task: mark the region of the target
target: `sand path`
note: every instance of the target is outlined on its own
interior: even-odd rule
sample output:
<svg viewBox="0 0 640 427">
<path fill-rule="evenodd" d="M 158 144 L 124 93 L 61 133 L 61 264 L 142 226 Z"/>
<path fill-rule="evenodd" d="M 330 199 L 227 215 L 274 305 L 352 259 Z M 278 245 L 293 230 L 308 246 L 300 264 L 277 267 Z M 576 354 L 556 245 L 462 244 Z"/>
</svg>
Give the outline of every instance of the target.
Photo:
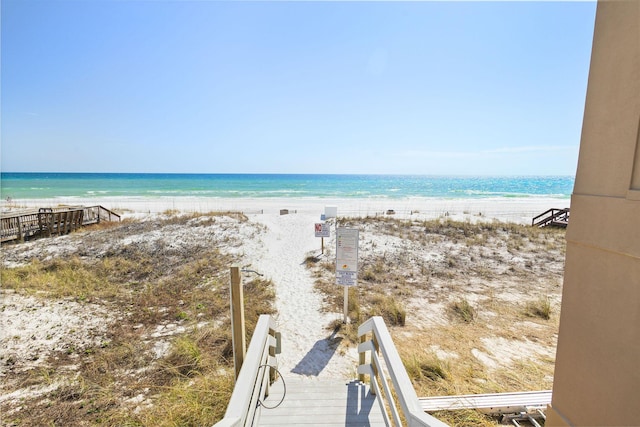
<svg viewBox="0 0 640 427">
<path fill-rule="evenodd" d="M 262 241 L 250 246 L 245 252 L 252 261 L 251 267 L 263 274 L 274 282 L 276 293 L 277 323 L 282 335 L 282 354 L 278 355 L 279 369 L 285 377 L 295 375 L 312 378 L 329 379 L 353 378 L 356 366 L 357 358 L 355 348 L 345 352 L 338 348 L 339 340 L 332 337 L 327 327 L 333 319 L 343 319 L 340 313 L 322 313 L 322 296 L 314 290 L 313 279 L 303 263 L 308 253 L 320 254 L 320 240 L 314 236 L 313 224 L 318 220 L 319 215 L 303 214 L 277 215 L 279 214 L 266 214 L 251 216 L 251 220 L 266 226 L 268 231 L 262 234 Z"/>
</svg>

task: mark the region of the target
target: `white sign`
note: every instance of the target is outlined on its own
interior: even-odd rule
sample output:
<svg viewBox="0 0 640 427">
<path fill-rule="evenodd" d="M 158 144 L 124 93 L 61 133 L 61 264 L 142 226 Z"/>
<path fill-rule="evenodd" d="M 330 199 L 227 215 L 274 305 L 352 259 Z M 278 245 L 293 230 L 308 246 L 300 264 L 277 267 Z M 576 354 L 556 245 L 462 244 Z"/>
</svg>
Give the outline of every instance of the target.
<svg viewBox="0 0 640 427">
<path fill-rule="evenodd" d="M 357 286 L 357 272 L 341 271 L 336 271 L 336 283 L 340 285 L 347 286 Z"/>
<path fill-rule="evenodd" d="M 358 245 L 359 231 L 356 229 L 338 228 L 336 231 L 336 282 L 341 285 L 348 286 L 353 286 L 357 284 L 358 256 Z"/>
<path fill-rule="evenodd" d="M 315 237 L 325 237 L 329 238 L 330 236 L 330 225 L 325 223 L 315 223 Z"/>
<path fill-rule="evenodd" d="M 325 209 L 325 218 L 327 219 L 332 218 L 336 218 L 337 216 L 337 207 L 333 206 L 326 206 Z"/>
</svg>

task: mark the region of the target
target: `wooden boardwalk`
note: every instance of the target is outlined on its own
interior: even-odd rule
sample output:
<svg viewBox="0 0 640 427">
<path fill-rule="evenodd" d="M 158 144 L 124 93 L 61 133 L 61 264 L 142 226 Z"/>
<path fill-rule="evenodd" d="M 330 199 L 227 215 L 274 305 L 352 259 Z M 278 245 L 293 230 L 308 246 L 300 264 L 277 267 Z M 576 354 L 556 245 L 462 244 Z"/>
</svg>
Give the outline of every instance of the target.
<svg viewBox="0 0 640 427">
<path fill-rule="evenodd" d="M 216 423 L 214 427 L 272 426 L 335 427 L 405 425 L 432 427 L 447 427 L 447 424 L 427 413 L 431 411 L 473 408 L 486 413 L 501 415 L 503 420 L 509 421 L 516 426 L 523 422 L 539 427 L 536 418 L 545 419 L 543 411 L 551 398 L 551 391 L 480 395 L 446 396 L 419 399 L 381 316 L 374 316 L 358 327 L 359 343 L 358 347 L 359 359 L 358 371 L 359 380 L 348 381 L 332 379 L 326 380 L 289 374 L 283 378 L 275 378 L 277 362 L 275 355 L 281 347 L 275 321 L 270 315 L 260 315 L 223 419 Z M 377 395 L 373 395 L 368 385 L 363 383 L 368 376 Z"/>
<path fill-rule="evenodd" d="M 283 397 L 284 389 L 281 378 L 272 385 L 269 397 L 265 401 L 258 415 L 258 426 L 302 426 L 309 427 L 344 426 L 348 427 L 355 426 L 361 427 L 368 426 L 384 426 L 385 424 L 377 397 L 371 394 L 368 386 L 356 380 L 348 381 L 301 379 L 291 377 L 285 378 L 286 386 L 286 393 L 282 402 L 277 408 L 271 409 L 267 408 L 277 405 Z"/>
<path fill-rule="evenodd" d="M 101 206 L 62 206 L 60 207 L 24 210 L 17 212 L 3 213 L 0 217 L 0 241 L 4 242 L 16 240 L 23 241 L 35 236 L 43 236 L 50 237 L 54 235 L 60 235 L 69 233 L 83 226 L 94 224 L 104 221 L 120 221 L 119 215 Z"/>
<path fill-rule="evenodd" d="M 552 394 L 551 390 L 539 391 L 504 393 L 430 397 L 420 398 L 421 407 L 426 412 L 433 412 L 443 410 L 475 409 L 481 412 L 496 415 L 508 413 L 525 413 L 531 410 L 545 410 L 547 405 L 551 403 Z"/>
</svg>

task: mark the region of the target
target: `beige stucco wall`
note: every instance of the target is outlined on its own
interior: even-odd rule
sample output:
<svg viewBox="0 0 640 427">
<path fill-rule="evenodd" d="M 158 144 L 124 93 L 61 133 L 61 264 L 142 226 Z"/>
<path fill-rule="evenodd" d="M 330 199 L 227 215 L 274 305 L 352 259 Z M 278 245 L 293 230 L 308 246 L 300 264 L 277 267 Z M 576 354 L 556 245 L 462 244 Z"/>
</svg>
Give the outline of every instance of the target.
<svg viewBox="0 0 640 427">
<path fill-rule="evenodd" d="M 606 0 L 598 3 L 582 136 L 576 181 L 572 198 L 570 223 L 567 233 L 567 254 L 552 403 L 548 413 L 547 426 L 605 426 L 609 425 L 628 426 L 640 425 L 640 128 L 640 0 Z"/>
</svg>

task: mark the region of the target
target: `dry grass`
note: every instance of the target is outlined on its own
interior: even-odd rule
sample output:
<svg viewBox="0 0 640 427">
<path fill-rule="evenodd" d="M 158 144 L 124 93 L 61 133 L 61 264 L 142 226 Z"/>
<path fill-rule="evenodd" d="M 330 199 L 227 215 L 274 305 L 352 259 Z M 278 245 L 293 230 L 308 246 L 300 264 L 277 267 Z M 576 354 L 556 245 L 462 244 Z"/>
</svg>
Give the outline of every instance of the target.
<svg viewBox="0 0 640 427">
<path fill-rule="evenodd" d="M 360 232 L 360 269 L 358 287 L 350 289 L 350 301 L 354 300 L 349 312 L 352 322 L 358 324 L 375 314 L 384 317 L 419 396 L 429 396 L 535 390 L 549 389 L 552 385 L 558 320 L 554 310 L 559 304 L 564 263 L 565 231 L 494 222 L 473 224 L 448 220 L 407 221 L 378 217 L 341 220 L 341 226 L 358 228 Z M 333 264 L 329 262 L 308 263 L 316 280 L 316 287 L 324 294 L 327 310 L 342 311 L 342 288 L 335 285 Z M 453 426 L 496 426 L 496 420 L 473 411 L 458 411 L 434 414 Z M 334 324 L 341 334 L 353 343 L 357 340 L 355 326 Z M 399 308 L 404 311 L 401 322 L 392 321 Z M 546 295 L 532 302 L 531 295 Z"/>
<path fill-rule="evenodd" d="M 17 390 L 29 386 L 55 385 L 51 391 L 15 402 L 2 404 L 3 425 L 27 426 L 42 425 L 191 426 L 211 425 L 222 417 L 233 387 L 233 367 L 229 320 L 228 270 L 239 258 L 224 253 L 220 248 L 235 243 L 222 236 L 223 241 L 202 241 L 196 238 L 174 245 L 158 240 L 127 244 L 124 240 L 133 235 L 173 233 L 178 225 L 202 230 L 223 221 L 232 236 L 234 226 L 247 220 L 243 215 L 216 215 L 171 215 L 159 220 L 140 222 L 127 221 L 117 225 L 99 226 L 83 231 L 81 236 L 68 236 L 81 239 L 84 245 L 76 245 L 76 252 L 43 260 L 34 259 L 19 267 L 1 269 L 1 279 L 4 288 L 46 299 L 70 298 L 78 302 L 98 304 L 109 308 L 117 319 L 99 345 L 70 348 L 64 352 L 52 354 L 44 367 L 8 372 L 5 383 Z M 274 291 L 270 281 L 245 279 L 245 299 L 247 335 L 251 336 L 259 314 L 274 312 Z M 181 328 L 174 334 L 154 338 L 154 332 L 171 325 Z M 159 356 L 155 353 L 154 346 L 165 343 L 168 350 Z"/>
<path fill-rule="evenodd" d="M 475 311 L 469 302 L 465 298 L 461 298 L 457 300 L 452 302 L 448 306 L 448 308 L 453 317 L 465 323 L 469 323 L 473 321 L 475 317 Z"/>
<path fill-rule="evenodd" d="M 223 415 L 233 384 L 228 312 L 228 266 L 238 263 L 238 257 L 227 255 L 224 249 L 242 244 L 233 240 L 236 226 L 247 221 L 243 215 L 175 215 L 169 211 L 160 220 L 96 226 L 68 237 L 83 240 L 71 251 L 53 252 L 25 262 L 3 250 L 2 258 L 24 266 L 1 269 L 3 287 L 49 299 L 70 298 L 83 304 L 93 303 L 108 307 L 118 318 L 100 344 L 74 348 L 52 355 L 44 367 L 7 373 L 5 391 L 48 385 L 54 386 L 49 392 L 2 406 L 3 422 L 8 425 L 101 425 L 140 426 L 211 425 Z M 344 338 L 343 343 L 357 343 L 357 325 L 373 315 L 384 317 L 420 396 L 549 389 L 553 374 L 553 357 L 546 350 L 555 348 L 564 254 L 564 231 L 498 223 L 474 224 L 450 221 L 407 221 L 385 218 L 346 219 L 341 225 L 361 229 L 361 265 L 359 286 L 349 289 L 349 313 L 352 323 L 345 325 L 338 321 L 331 325 Z M 326 258 L 308 257 L 306 262 L 324 295 L 327 309 L 342 312 L 342 287 L 336 286 L 330 246 Z M 273 312 L 273 289 L 269 282 L 255 280 L 245 284 L 246 316 L 249 338 L 259 314 Z M 474 411 L 435 414 L 453 426 L 495 425 L 495 421 Z M 171 324 L 185 329 L 181 333 L 152 339 L 156 331 Z M 153 236 L 177 231 L 176 241 L 169 244 Z M 169 346 L 161 356 L 154 355 L 154 345 L 164 342 Z M 129 236 L 144 236 L 135 242 L 128 241 Z M 206 229 L 215 226 L 216 233 L 208 234 Z"/>
<path fill-rule="evenodd" d="M 407 372 L 411 378 L 419 380 L 430 380 L 435 381 L 448 379 L 451 370 L 449 362 L 443 360 L 439 358 L 434 354 L 428 355 L 424 355 L 420 353 L 414 353 L 414 354 L 406 356 L 403 360 Z"/>
<path fill-rule="evenodd" d="M 532 317 L 539 317 L 548 321 L 551 317 L 552 311 L 552 307 L 551 302 L 549 297 L 541 297 L 536 300 L 528 302 L 525 309 L 526 314 Z"/>
<path fill-rule="evenodd" d="M 459 411 L 439 411 L 432 414 L 437 418 L 450 426 L 463 427 L 491 427 L 496 426 L 496 421 L 489 416 L 474 410 L 461 410 Z"/>
</svg>

